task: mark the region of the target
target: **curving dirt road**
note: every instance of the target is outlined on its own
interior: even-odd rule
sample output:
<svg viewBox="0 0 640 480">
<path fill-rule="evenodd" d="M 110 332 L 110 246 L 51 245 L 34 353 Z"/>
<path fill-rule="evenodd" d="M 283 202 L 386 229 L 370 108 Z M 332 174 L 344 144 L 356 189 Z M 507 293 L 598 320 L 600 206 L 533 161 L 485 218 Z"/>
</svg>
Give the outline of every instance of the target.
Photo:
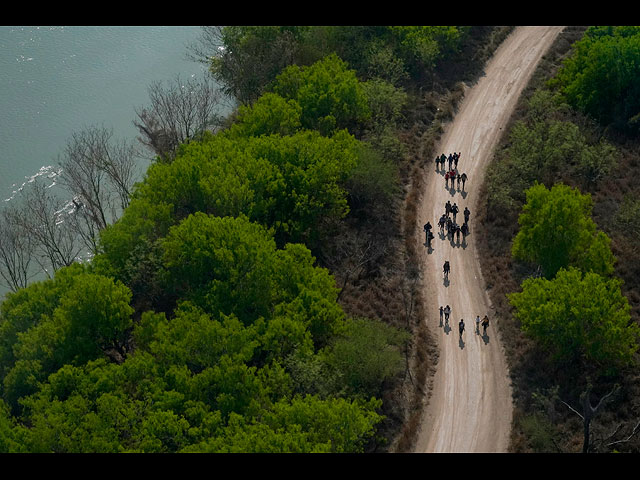
<svg viewBox="0 0 640 480">
<path fill-rule="evenodd" d="M 528 82 L 538 62 L 564 27 L 517 27 L 502 44 L 486 67 L 484 76 L 467 92 L 457 114 L 445 130 L 436 153 L 461 152 L 458 169 L 468 175 L 464 191 L 446 190 L 443 172 L 435 171 L 434 161 L 428 169 L 425 194 L 419 213 L 422 225 L 428 221 L 434 226 L 433 250 L 423 249 L 425 295 L 428 313 L 425 326 L 439 342 L 439 359 L 429 402 L 425 409 L 421 432 L 414 448 L 414 452 L 506 452 L 509 444 L 512 415 L 511 387 L 501 344 L 480 270 L 474 239 L 483 233 L 475 231 L 474 214 L 476 208 L 478 187 L 482 184 L 486 166 L 521 93 Z M 448 199 L 460 208 L 457 220 L 466 206 L 471 210 L 470 234 L 464 243 L 456 244 L 439 234 L 437 222 Z M 475 332 L 475 318 L 487 314 L 492 321 L 485 335 Z M 452 311 L 448 324 L 440 324 L 438 308 L 449 304 Z M 448 283 L 444 281 L 442 269 L 445 260 L 450 260 L 451 270 Z M 458 331 L 458 322 L 464 318 L 465 330 L 460 338 Z M 424 241 L 424 233 L 421 227 L 416 236 L 421 245 Z"/>
</svg>

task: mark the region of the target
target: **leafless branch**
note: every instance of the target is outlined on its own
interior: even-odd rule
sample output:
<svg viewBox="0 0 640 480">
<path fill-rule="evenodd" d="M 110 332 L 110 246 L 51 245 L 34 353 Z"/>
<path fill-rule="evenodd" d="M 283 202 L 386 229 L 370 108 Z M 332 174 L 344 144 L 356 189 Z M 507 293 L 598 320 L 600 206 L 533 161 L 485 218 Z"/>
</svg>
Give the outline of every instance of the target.
<svg viewBox="0 0 640 480">
<path fill-rule="evenodd" d="M 178 74 L 173 82 L 165 88 L 161 82 L 153 82 L 148 89 L 150 104 L 148 108 L 136 108 L 137 119 L 134 123 L 141 135 L 138 140 L 156 155 L 164 158 L 170 158 L 180 144 L 184 143 L 206 130 L 216 128 L 220 123 L 221 119 L 219 112 L 222 106 L 222 93 L 207 76 L 201 79 L 193 78 L 183 81 Z"/>
</svg>

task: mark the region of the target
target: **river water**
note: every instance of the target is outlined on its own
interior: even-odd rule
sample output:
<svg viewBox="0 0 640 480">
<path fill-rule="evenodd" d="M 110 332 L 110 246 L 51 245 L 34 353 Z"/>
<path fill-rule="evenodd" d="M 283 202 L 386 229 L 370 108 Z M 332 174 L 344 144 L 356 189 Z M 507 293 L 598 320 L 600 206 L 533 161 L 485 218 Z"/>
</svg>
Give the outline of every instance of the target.
<svg viewBox="0 0 640 480">
<path fill-rule="evenodd" d="M 148 87 L 154 81 L 171 82 L 177 77 L 186 78 L 204 74 L 205 66 L 187 58 L 187 46 L 199 37 L 201 28 L 193 26 L 83 26 L 19 27 L 1 26 L 0 34 L 0 208 L 7 204 L 16 191 L 36 173 L 55 168 L 57 158 L 73 133 L 93 124 L 113 129 L 116 139 L 135 139 L 138 133 L 133 123 L 136 108 L 149 105 Z M 0 301 L 7 290 L 0 286 Z M 147 165 L 141 164 L 139 171 L 143 173 Z"/>
</svg>

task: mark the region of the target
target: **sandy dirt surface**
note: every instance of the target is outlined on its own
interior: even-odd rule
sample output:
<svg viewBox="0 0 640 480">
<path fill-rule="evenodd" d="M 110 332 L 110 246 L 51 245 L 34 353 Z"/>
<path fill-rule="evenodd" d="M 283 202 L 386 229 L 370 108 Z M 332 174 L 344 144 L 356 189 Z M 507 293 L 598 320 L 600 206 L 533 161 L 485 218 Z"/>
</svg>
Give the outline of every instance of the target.
<svg viewBox="0 0 640 480">
<path fill-rule="evenodd" d="M 425 297 L 428 314 L 424 325 L 438 341 L 439 357 L 430 398 L 425 408 L 421 432 L 413 450 L 419 453 L 506 452 L 509 444 L 512 415 L 511 388 L 503 350 L 490 303 L 481 273 L 474 240 L 483 233 L 476 230 L 474 219 L 479 187 L 483 181 L 485 170 L 519 97 L 541 58 L 564 27 L 548 27 L 517 27 L 505 40 L 485 68 L 485 73 L 475 85 L 466 91 L 464 100 L 452 121 L 446 127 L 435 153 L 461 152 L 457 170 L 468 174 L 464 192 L 445 189 L 444 172 L 436 171 L 433 159 L 427 171 L 426 188 L 419 213 L 422 225 L 428 221 L 435 227 L 431 250 L 423 249 Z M 437 225 L 447 199 L 460 207 L 458 221 L 466 205 L 471 212 L 469 237 L 457 244 L 440 235 Z M 491 322 L 486 334 L 475 330 L 475 317 L 489 315 Z M 439 306 L 449 304 L 452 311 L 448 324 L 439 322 Z M 450 261 L 451 269 L 448 282 L 443 281 L 443 265 L 446 259 Z M 461 318 L 465 320 L 465 332 L 459 336 L 458 325 Z M 423 244 L 425 235 L 420 227 L 416 240 Z"/>
</svg>

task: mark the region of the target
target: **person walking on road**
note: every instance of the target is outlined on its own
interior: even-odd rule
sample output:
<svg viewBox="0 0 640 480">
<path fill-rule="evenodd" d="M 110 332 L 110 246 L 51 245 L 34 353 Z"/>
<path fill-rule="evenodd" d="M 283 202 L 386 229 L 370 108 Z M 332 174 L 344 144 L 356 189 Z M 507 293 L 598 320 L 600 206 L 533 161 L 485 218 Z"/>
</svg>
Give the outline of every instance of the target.
<svg viewBox="0 0 640 480">
<path fill-rule="evenodd" d="M 477 314 L 475 322 L 476 326 L 476 334 L 479 334 L 480 320 L 480 316 L 478 315 Z"/>
<path fill-rule="evenodd" d="M 449 305 L 446 305 L 446 306 L 443 311 L 444 312 L 445 322 L 449 322 L 448 321 L 450 315 L 451 309 Z"/>
<path fill-rule="evenodd" d="M 441 325 L 442 324 L 443 318 L 443 314 L 444 310 L 443 306 L 440 306 L 439 311 L 439 316 Z"/>
<path fill-rule="evenodd" d="M 459 209 L 456 203 L 455 202 L 451 208 L 451 211 L 453 218 L 454 223 L 456 220 L 456 216 L 459 210 Z"/>
<path fill-rule="evenodd" d="M 486 330 L 489 325 L 489 319 L 487 315 L 485 315 L 482 321 L 483 331 L 483 336 L 486 336 Z"/>
<path fill-rule="evenodd" d="M 450 264 L 448 260 L 444 262 L 443 268 L 443 272 L 446 279 L 448 279 L 448 277 L 450 270 Z"/>
<path fill-rule="evenodd" d="M 461 337 L 464 331 L 465 327 L 463 319 L 461 319 L 459 323 L 459 333 L 460 337 Z"/>
</svg>

